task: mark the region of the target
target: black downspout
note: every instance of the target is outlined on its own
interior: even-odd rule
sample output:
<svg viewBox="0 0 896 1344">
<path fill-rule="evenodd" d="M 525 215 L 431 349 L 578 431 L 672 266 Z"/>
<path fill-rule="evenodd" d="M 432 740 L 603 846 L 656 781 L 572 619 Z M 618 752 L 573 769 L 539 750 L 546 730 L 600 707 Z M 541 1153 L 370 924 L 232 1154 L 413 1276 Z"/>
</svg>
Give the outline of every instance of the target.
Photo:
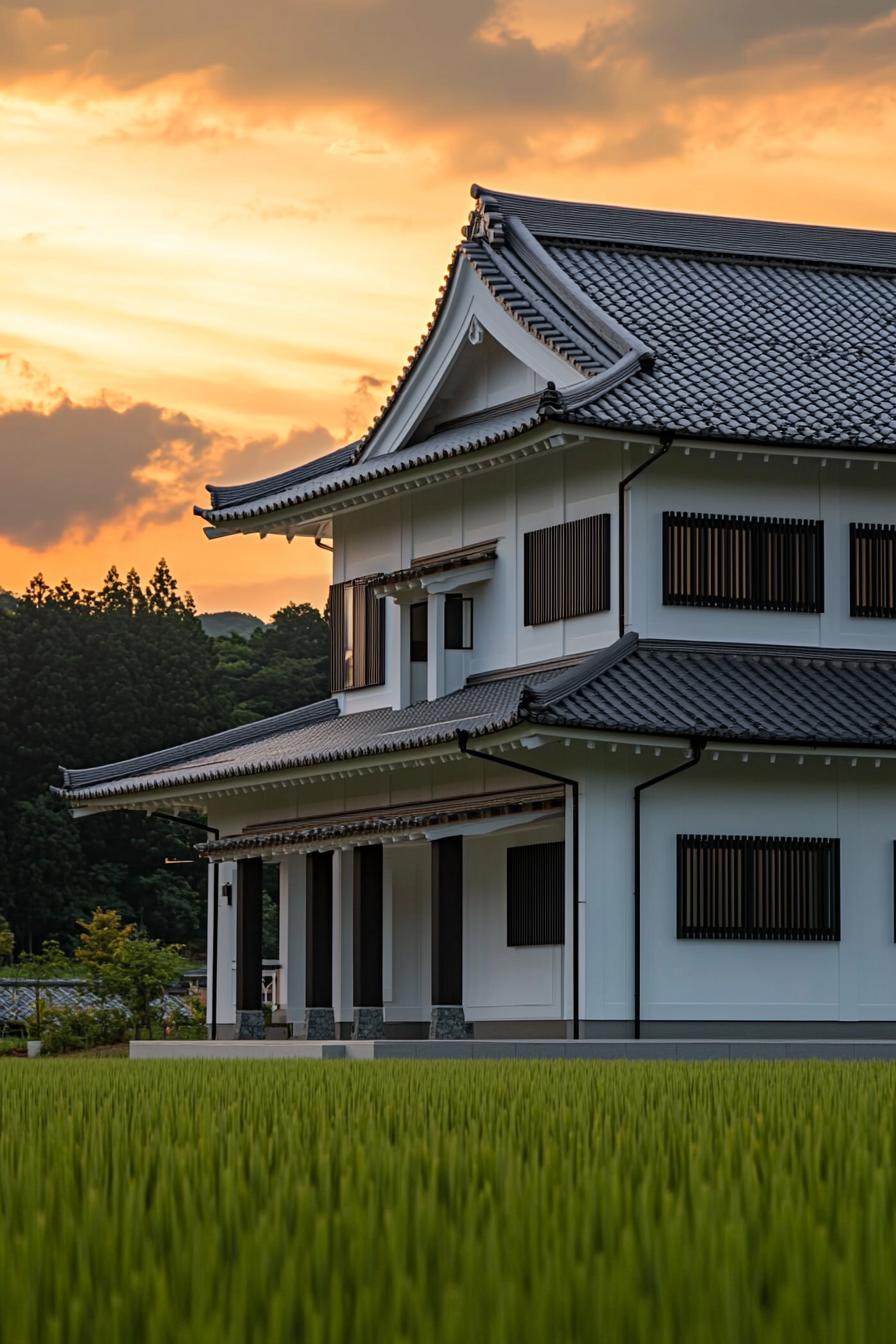
<svg viewBox="0 0 896 1344">
<path fill-rule="evenodd" d="M 634 1039 L 641 1039 L 641 793 L 667 779 L 691 769 L 699 763 L 706 743 L 705 739 L 694 737 L 691 742 L 691 757 L 680 765 L 665 771 L 635 786 L 634 791 L 634 1002 Z"/>
<path fill-rule="evenodd" d="M 219 913 L 218 909 L 219 897 L 219 863 L 213 860 L 213 901 L 212 924 L 212 961 L 209 992 L 211 997 L 210 1039 L 214 1041 L 217 1037 L 217 973 Z M 220 838 L 220 829 L 178 815 L 153 811 L 150 815 L 201 830 L 210 835 L 216 840 Z"/>
<path fill-rule="evenodd" d="M 572 882 L 573 909 L 572 913 L 573 1011 L 573 1039 L 580 1040 L 579 955 L 579 785 L 577 780 L 544 770 L 468 748 L 469 732 L 460 729 L 457 734 L 458 747 L 463 754 L 553 781 L 572 788 L 572 845 L 573 849 Z"/>
<path fill-rule="evenodd" d="M 620 480 L 618 488 L 618 519 L 617 530 L 618 548 L 617 559 L 618 581 L 618 605 L 619 613 L 618 632 L 620 638 L 624 636 L 626 619 L 625 600 L 626 565 L 626 526 L 625 493 L 632 481 L 644 471 L 663 457 L 672 448 L 674 436 L 671 430 L 662 430 L 659 435 L 660 451 L 648 458 L 632 471 Z"/>
</svg>

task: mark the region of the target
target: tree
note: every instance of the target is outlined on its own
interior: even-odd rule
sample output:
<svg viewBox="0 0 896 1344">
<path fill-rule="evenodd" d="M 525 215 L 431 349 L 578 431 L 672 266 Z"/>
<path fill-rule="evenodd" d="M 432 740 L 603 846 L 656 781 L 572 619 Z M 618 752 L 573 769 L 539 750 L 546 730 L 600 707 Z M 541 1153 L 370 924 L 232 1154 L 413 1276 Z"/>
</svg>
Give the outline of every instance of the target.
<svg viewBox="0 0 896 1344">
<path fill-rule="evenodd" d="M 325 698 L 328 694 L 329 628 L 321 613 L 308 603 L 291 603 L 276 612 L 270 624 L 254 631 L 247 641 L 236 635 L 216 640 L 218 668 L 233 703 L 233 717 L 236 722 L 243 723 L 270 716 Z"/>
<path fill-rule="evenodd" d="M 123 924 L 119 911 L 97 907 L 89 920 L 78 920 L 78 926 L 81 930 L 74 957 L 79 966 L 86 972 L 88 979 L 99 987 L 103 985 L 103 979 L 115 965 L 123 944 L 136 933 L 135 924 Z"/>
<path fill-rule="evenodd" d="M 148 1038 L 152 1032 L 152 1002 L 163 994 L 182 976 L 185 964 L 182 955 L 182 948 L 177 945 L 165 945 L 161 941 L 140 936 L 133 936 L 126 939 L 117 950 L 108 968 L 102 975 L 102 984 L 121 999 L 134 1019 L 138 1039 L 141 1026 L 145 1028 Z"/>
<path fill-rule="evenodd" d="M 65 977 L 70 971 L 70 963 L 56 939 L 47 939 L 41 952 L 28 954 L 20 959 L 17 969 L 19 976 L 32 982 L 34 987 L 34 1029 L 37 1040 L 41 1037 L 43 985 L 46 981 Z"/>
<path fill-rule="evenodd" d="M 15 943 L 14 935 L 8 922 L 5 917 L 0 912 L 0 963 L 12 960 Z"/>
</svg>

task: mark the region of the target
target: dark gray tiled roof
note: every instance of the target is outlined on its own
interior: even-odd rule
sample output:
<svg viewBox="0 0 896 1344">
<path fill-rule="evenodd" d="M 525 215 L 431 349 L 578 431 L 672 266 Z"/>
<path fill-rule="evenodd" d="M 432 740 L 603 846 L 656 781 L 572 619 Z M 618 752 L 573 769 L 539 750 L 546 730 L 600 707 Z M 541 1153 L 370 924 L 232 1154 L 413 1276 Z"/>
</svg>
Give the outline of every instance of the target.
<svg viewBox="0 0 896 1344">
<path fill-rule="evenodd" d="M 125 1011 L 125 1004 L 116 996 L 99 997 L 90 991 L 85 982 L 59 979 L 39 981 L 42 1007 L 89 1010 L 102 1008 Z M 36 1006 L 36 982 L 23 977 L 0 977 L 0 1023 L 13 1024 L 25 1023 L 34 1014 Z M 167 993 L 152 1001 L 152 1006 L 166 1013 L 186 1017 L 188 1010 L 181 995 Z"/>
<path fill-rule="evenodd" d="M 736 262 L 704 257 L 555 245 L 547 250 L 578 285 L 652 345 L 656 360 L 650 372 L 639 371 L 571 416 L 582 423 L 653 431 L 664 427 L 686 436 L 835 446 L 896 447 L 896 270 L 886 274 L 791 265 Z"/>
<path fill-rule="evenodd" d="M 896 654 L 748 645 L 730 645 L 641 640 L 630 634 L 616 644 L 564 672 L 536 692 L 524 695 L 526 716 L 540 723 L 618 731 L 751 742 L 892 747 L 896 744 Z"/>
<path fill-rule="evenodd" d="M 474 685 L 433 701 L 424 701 L 401 710 L 377 709 L 333 717 L 330 700 L 307 710 L 327 708 L 327 713 L 283 726 L 284 715 L 247 726 L 255 732 L 238 741 L 233 738 L 239 729 L 151 756 L 90 771 L 67 771 L 65 787 L 54 792 L 74 804 L 156 792 L 166 788 L 248 776 L 366 756 L 375 756 L 447 742 L 451 742 L 460 728 L 474 735 L 512 725 L 517 719 L 523 677 Z"/>
<path fill-rule="evenodd" d="M 600 731 L 799 745 L 896 746 L 896 653 L 640 640 L 630 634 L 607 649 L 562 670 L 479 680 L 452 694 L 396 711 L 384 708 L 334 717 L 328 701 L 325 714 L 284 725 L 287 715 L 248 726 L 255 731 L 236 739 L 238 730 L 133 761 L 89 771 L 66 772 L 66 787 L 55 792 L 71 803 L 105 802 L 215 781 L 271 773 L 453 742 L 460 729 L 479 737 L 528 722 Z"/>
<path fill-rule="evenodd" d="M 228 486 L 206 486 L 211 498 L 211 509 L 221 509 L 247 503 L 264 496 L 282 493 L 321 476 L 337 471 L 351 463 L 356 453 L 359 441 L 355 441 L 318 458 L 273 476 L 246 483 Z"/>
<path fill-rule="evenodd" d="M 61 767 L 64 789 L 82 789 L 149 772 L 165 772 L 210 753 L 217 755 L 253 746 L 260 739 L 266 739 L 331 719 L 338 714 L 338 701 L 329 699 L 183 744 L 103 766 L 74 769 Z"/>
</svg>

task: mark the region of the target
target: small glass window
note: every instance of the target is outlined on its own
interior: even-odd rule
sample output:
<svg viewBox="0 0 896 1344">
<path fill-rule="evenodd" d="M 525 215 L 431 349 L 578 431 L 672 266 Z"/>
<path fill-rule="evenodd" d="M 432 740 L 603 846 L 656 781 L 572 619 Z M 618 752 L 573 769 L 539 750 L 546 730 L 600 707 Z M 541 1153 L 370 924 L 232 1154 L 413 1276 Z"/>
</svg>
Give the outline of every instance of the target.
<svg viewBox="0 0 896 1344">
<path fill-rule="evenodd" d="M 446 650 L 470 650 L 473 645 L 473 599 L 459 594 L 448 594 L 445 599 L 444 630 L 444 646 Z"/>
<path fill-rule="evenodd" d="M 412 662 L 426 662 L 428 658 L 428 605 L 426 601 L 410 605 L 410 658 Z"/>
</svg>

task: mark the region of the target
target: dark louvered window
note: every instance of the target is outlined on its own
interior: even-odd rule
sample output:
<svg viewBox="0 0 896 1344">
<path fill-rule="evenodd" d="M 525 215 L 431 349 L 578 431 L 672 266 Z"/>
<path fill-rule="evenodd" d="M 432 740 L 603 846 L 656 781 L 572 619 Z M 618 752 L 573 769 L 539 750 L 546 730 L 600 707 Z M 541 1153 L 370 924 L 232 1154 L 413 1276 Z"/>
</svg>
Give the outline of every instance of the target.
<svg viewBox="0 0 896 1344">
<path fill-rule="evenodd" d="M 840 842 L 836 839 L 678 835 L 677 850 L 678 937 L 684 939 L 732 939 L 838 941 L 840 936 Z"/>
<path fill-rule="evenodd" d="M 889 618 L 896 617 L 896 526 L 872 524 L 850 524 L 851 616 L 856 617 L 870 617 Z"/>
<path fill-rule="evenodd" d="M 564 843 L 560 841 L 510 848 L 507 852 L 507 946 L 530 946 L 562 944 L 564 940 Z"/>
<path fill-rule="evenodd" d="M 526 533 L 524 537 L 524 620 L 526 625 L 536 625 L 606 610 L 610 608 L 610 514 L 603 514 Z"/>
<path fill-rule="evenodd" d="M 384 599 L 375 597 L 371 583 L 364 578 L 330 586 L 329 602 L 330 638 L 330 683 L 332 692 L 382 685 L 385 680 L 385 630 Z"/>
<path fill-rule="evenodd" d="M 663 516 L 663 598 L 664 604 L 777 611 L 820 612 L 824 606 L 823 553 L 823 525 L 821 521 L 666 512 Z"/>
</svg>

